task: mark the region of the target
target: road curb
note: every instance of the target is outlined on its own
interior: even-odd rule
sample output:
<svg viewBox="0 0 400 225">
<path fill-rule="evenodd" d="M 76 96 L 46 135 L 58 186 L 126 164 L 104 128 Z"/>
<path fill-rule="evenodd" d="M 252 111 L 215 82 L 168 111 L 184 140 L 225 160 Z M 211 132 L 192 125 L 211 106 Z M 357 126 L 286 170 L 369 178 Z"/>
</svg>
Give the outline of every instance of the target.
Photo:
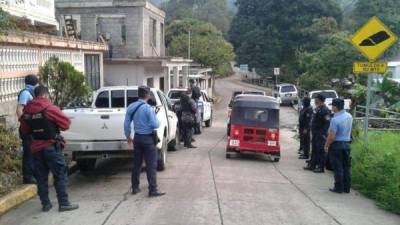
<svg viewBox="0 0 400 225">
<path fill-rule="evenodd" d="M 28 184 L 30 185 L 23 185 L 16 190 L 12 192 L 1 198 L 0 199 L 0 216 L 4 215 L 6 213 L 11 209 L 16 207 L 21 204 L 31 199 L 37 195 L 37 189 L 36 185 Z M 73 161 L 69 164 L 68 169 L 68 174 L 70 175 L 78 171 L 77 163 Z M 52 175 L 49 180 L 49 185 L 53 186 L 53 182 Z"/>
</svg>

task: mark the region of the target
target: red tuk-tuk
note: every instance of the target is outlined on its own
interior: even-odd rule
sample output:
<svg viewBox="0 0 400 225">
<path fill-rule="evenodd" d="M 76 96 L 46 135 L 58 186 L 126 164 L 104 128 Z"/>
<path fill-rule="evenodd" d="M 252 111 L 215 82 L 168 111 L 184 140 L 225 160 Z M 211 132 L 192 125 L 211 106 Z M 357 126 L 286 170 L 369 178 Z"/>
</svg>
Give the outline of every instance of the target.
<svg viewBox="0 0 400 225">
<path fill-rule="evenodd" d="M 248 152 L 249 153 L 259 153 L 270 156 L 277 163 L 280 159 L 279 123 L 279 115 L 280 105 L 278 101 L 272 97 L 251 95 L 240 95 L 235 98 L 232 106 L 232 110 L 230 120 L 230 128 L 226 152 L 226 158 L 230 158 L 232 154 Z"/>
</svg>

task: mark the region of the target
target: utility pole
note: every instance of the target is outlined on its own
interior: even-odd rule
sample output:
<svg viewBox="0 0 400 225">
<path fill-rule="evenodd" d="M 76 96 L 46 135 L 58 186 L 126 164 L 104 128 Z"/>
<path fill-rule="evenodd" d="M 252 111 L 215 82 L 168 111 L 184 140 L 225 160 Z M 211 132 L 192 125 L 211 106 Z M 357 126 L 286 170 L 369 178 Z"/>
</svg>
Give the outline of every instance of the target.
<svg viewBox="0 0 400 225">
<path fill-rule="evenodd" d="M 188 36 L 188 58 L 190 61 L 191 57 L 191 31 L 189 27 Z"/>
</svg>

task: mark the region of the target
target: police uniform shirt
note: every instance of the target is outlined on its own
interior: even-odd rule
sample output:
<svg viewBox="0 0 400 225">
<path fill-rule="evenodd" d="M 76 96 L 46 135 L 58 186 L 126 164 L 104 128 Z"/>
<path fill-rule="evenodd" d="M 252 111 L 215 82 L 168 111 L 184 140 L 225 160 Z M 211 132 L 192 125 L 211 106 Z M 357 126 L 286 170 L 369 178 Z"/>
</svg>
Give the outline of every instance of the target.
<svg viewBox="0 0 400 225">
<path fill-rule="evenodd" d="M 342 111 L 335 113 L 335 114 L 330 123 L 330 125 L 329 130 L 334 132 L 336 134 L 335 139 L 335 141 L 342 141 L 349 142 L 351 139 L 352 123 L 353 119 L 351 115 L 345 111 L 343 109 Z"/>
<path fill-rule="evenodd" d="M 325 105 L 317 109 L 313 119 L 312 127 L 314 132 L 317 132 L 323 134 L 321 135 L 326 135 L 328 131 L 330 124 L 331 116 L 331 112 Z"/>
<path fill-rule="evenodd" d="M 156 129 L 160 126 L 160 122 L 156 116 L 154 109 L 148 104 L 143 100 L 140 99 L 136 102 L 131 104 L 127 109 L 124 125 L 124 131 L 127 138 L 131 137 L 131 131 L 132 115 L 134 111 L 138 108 L 133 118 L 134 126 L 135 133 L 144 135 L 148 135 L 153 133 L 154 129 Z"/>
<path fill-rule="evenodd" d="M 313 112 L 312 107 L 305 107 L 307 108 L 303 108 L 300 112 L 299 123 L 300 128 L 304 128 L 308 129 L 310 127 L 310 123 L 313 115 Z"/>
<path fill-rule="evenodd" d="M 31 85 L 26 85 L 25 90 L 21 91 L 21 92 L 18 97 L 18 105 L 21 105 L 26 106 L 33 98 L 32 94 L 34 91 L 35 87 Z"/>
</svg>

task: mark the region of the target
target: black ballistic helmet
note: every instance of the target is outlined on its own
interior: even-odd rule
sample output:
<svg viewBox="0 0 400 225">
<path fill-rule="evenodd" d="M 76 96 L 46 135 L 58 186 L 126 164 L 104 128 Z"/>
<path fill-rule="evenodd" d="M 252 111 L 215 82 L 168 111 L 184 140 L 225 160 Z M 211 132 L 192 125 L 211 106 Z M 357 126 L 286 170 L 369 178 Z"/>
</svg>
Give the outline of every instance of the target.
<svg viewBox="0 0 400 225">
<path fill-rule="evenodd" d="M 339 111 L 344 109 L 344 107 L 345 103 L 343 99 L 337 98 L 335 99 L 333 99 L 332 104 L 332 106 L 335 106 Z"/>
<path fill-rule="evenodd" d="M 311 103 L 311 99 L 308 97 L 304 97 L 302 101 L 304 107 L 309 107 Z"/>
<path fill-rule="evenodd" d="M 146 86 L 140 86 L 138 89 L 138 97 L 140 98 L 144 98 L 148 95 L 150 94 L 150 88 Z"/>
<path fill-rule="evenodd" d="M 25 84 L 28 85 L 36 86 L 38 83 L 38 77 L 36 75 L 30 74 L 31 75 L 27 75 L 25 78 Z"/>
<path fill-rule="evenodd" d="M 318 94 L 316 97 L 316 99 L 320 100 L 321 102 L 325 102 L 326 98 L 326 97 L 321 94 Z"/>
</svg>

